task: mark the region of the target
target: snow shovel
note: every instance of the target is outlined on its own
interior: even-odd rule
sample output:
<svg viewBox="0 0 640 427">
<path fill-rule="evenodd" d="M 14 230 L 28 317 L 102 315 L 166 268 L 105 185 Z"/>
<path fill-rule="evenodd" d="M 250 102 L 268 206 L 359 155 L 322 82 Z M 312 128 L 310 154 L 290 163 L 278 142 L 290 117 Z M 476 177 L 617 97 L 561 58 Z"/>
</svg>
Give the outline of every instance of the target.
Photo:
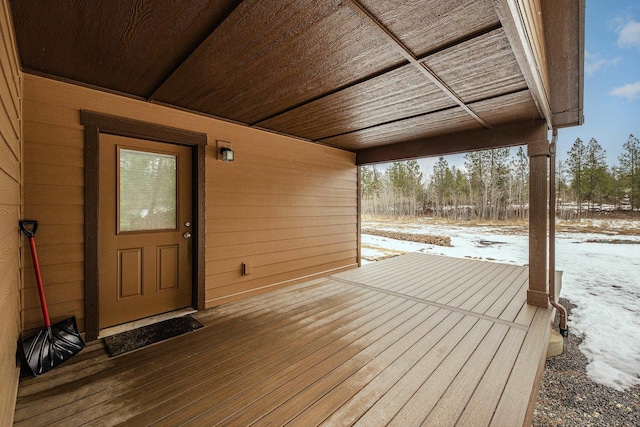
<svg viewBox="0 0 640 427">
<path fill-rule="evenodd" d="M 54 368 L 75 355 L 83 349 L 85 344 L 78 332 L 75 317 L 70 318 L 52 325 L 49 318 L 36 249 L 34 236 L 38 226 L 37 221 L 31 220 L 19 221 L 20 230 L 28 237 L 36 276 L 38 289 L 45 326 L 37 333 L 23 340 L 22 347 L 24 358 L 34 376 L 42 374 Z"/>
</svg>

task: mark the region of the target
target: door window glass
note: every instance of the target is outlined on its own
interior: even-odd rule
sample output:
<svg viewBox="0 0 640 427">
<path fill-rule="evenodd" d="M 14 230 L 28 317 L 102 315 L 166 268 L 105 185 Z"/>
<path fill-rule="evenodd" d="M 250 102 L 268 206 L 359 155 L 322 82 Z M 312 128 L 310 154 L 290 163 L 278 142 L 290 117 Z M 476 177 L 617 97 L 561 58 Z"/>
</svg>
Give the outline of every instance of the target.
<svg viewBox="0 0 640 427">
<path fill-rule="evenodd" d="M 178 156 L 119 148 L 119 232 L 154 230 L 176 229 L 177 219 L 177 157 Z"/>
</svg>

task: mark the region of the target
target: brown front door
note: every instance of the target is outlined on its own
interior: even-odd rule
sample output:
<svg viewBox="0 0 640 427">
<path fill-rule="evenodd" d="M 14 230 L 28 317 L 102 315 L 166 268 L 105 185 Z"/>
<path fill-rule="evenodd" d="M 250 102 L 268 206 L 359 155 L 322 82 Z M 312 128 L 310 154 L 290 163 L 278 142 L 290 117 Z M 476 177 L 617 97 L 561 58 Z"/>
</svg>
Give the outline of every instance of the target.
<svg viewBox="0 0 640 427">
<path fill-rule="evenodd" d="M 98 237 L 99 241 L 99 327 L 103 328 L 190 306 L 192 299 L 192 176 L 192 152 L 190 147 L 106 134 L 101 134 L 99 153 Z"/>
</svg>

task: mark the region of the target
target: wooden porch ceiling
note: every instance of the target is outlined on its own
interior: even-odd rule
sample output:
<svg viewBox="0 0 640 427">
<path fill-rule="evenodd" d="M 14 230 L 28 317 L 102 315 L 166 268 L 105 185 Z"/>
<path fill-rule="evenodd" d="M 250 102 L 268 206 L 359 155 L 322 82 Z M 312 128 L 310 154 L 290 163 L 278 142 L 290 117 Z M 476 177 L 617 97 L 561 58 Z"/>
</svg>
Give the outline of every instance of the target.
<svg viewBox="0 0 640 427">
<path fill-rule="evenodd" d="M 497 144 L 494 129 L 517 122 L 527 129 L 576 125 L 582 122 L 582 43 L 583 1 L 562 1 L 546 6 L 547 0 L 443 0 L 388 2 L 373 0 L 244 0 L 165 2 L 126 0 L 115 2 L 63 2 L 11 0 L 23 71 L 89 85 L 360 153 L 371 148 L 409 142 L 430 146 L 430 138 L 482 129 L 475 141 L 475 149 L 498 145 L 515 145 L 524 141 L 509 139 Z M 432 151 L 456 151 L 438 141 Z M 375 161 L 387 160 L 380 149 Z"/>
</svg>

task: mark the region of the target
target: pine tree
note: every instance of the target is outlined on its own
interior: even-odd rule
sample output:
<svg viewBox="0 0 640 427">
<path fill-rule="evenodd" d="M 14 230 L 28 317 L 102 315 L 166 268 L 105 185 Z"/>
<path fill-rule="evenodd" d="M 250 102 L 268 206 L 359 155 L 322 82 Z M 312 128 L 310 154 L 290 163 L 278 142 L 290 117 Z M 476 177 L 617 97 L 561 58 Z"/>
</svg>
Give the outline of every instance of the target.
<svg viewBox="0 0 640 427">
<path fill-rule="evenodd" d="M 470 219 L 469 216 L 470 212 L 468 208 L 469 203 L 470 205 L 469 182 L 467 175 L 460 169 L 452 167 L 453 183 L 454 190 L 453 193 L 456 218 L 460 219 L 463 213 L 465 219 Z"/>
<path fill-rule="evenodd" d="M 591 138 L 585 150 L 584 167 L 583 171 L 584 179 L 584 196 L 591 206 L 596 202 L 601 203 L 604 195 L 606 194 L 609 186 L 609 177 L 605 158 L 606 152 L 600 145 L 595 138 Z"/>
<path fill-rule="evenodd" d="M 471 185 L 472 196 L 476 201 L 476 208 L 481 218 L 486 219 L 490 218 L 496 220 L 499 216 L 506 208 L 506 199 L 505 190 L 507 185 L 508 165 L 510 151 L 508 147 L 504 149 L 498 149 L 478 151 L 465 154 L 465 165 L 470 175 L 469 177 Z"/>
<path fill-rule="evenodd" d="M 578 214 L 580 214 L 584 191 L 584 180 L 583 176 L 584 172 L 584 166 L 586 153 L 585 152 L 585 147 L 581 139 L 577 138 L 572 147 L 568 152 L 568 157 L 566 164 L 571 181 L 571 188 L 574 194 L 575 199 L 577 203 Z"/>
<path fill-rule="evenodd" d="M 363 198 L 368 198 L 372 196 L 373 192 L 373 167 L 362 166 L 360 169 L 361 189 L 361 193 Z"/>
<path fill-rule="evenodd" d="M 610 177 L 611 187 L 608 201 L 614 205 L 617 206 L 624 195 L 623 192 L 623 188 L 624 186 L 622 181 L 624 176 L 621 171 L 619 166 L 611 166 Z"/>
<path fill-rule="evenodd" d="M 420 167 L 416 160 L 408 160 L 410 161 L 395 162 L 388 168 L 385 174 L 392 192 L 393 202 L 393 210 L 398 214 L 405 214 L 415 215 L 419 209 L 422 200 L 423 192 L 423 185 L 422 181 L 423 177 Z"/>
<path fill-rule="evenodd" d="M 488 151 L 476 151 L 464 154 L 465 161 L 465 165 L 468 175 L 470 202 L 475 208 L 475 213 L 482 218 L 486 218 L 486 210 L 488 199 L 486 190 L 488 187 L 488 178 L 486 170 L 488 167 Z"/>
<path fill-rule="evenodd" d="M 518 206 L 518 217 L 525 218 L 526 211 L 525 206 L 528 202 L 529 160 L 523 148 L 521 146 L 516 153 L 516 158 L 512 162 L 511 166 L 513 177 L 512 177 L 514 189 L 513 200 L 510 201 Z"/>
<path fill-rule="evenodd" d="M 559 212 L 561 217 L 567 219 L 568 210 L 563 207 L 566 203 L 571 201 L 570 192 L 569 178 L 567 169 L 566 162 L 562 161 L 558 161 L 556 169 L 556 206 Z"/>
<path fill-rule="evenodd" d="M 640 141 L 632 133 L 623 147 L 624 151 L 619 157 L 620 167 L 620 172 L 622 176 L 622 180 L 627 188 L 632 209 L 634 210 L 638 208 L 640 204 Z"/>
<path fill-rule="evenodd" d="M 435 216 L 441 216 L 443 208 L 447 202 L 445 193 L 451 190 L 450 185 L 452 184 L 447 182 L 447 171 L 450 174 L 448 163 L 443 156 L 440 156 L 437 163 L 433 167 L 433 172 L 430 183 L 431 193 L 433 195 L 434 209 Z"/>
<path fill-rule="evenodd" d="M 362 198 L 362 209 L 363 213 L 374 215 L 380 213 L 380 204 L 379 200 L 382 192 L 385 186 L 383 175 L 377 170 L 375 166 L 362 166 L 360 170 L 360 174 Z"/>
</svg>

